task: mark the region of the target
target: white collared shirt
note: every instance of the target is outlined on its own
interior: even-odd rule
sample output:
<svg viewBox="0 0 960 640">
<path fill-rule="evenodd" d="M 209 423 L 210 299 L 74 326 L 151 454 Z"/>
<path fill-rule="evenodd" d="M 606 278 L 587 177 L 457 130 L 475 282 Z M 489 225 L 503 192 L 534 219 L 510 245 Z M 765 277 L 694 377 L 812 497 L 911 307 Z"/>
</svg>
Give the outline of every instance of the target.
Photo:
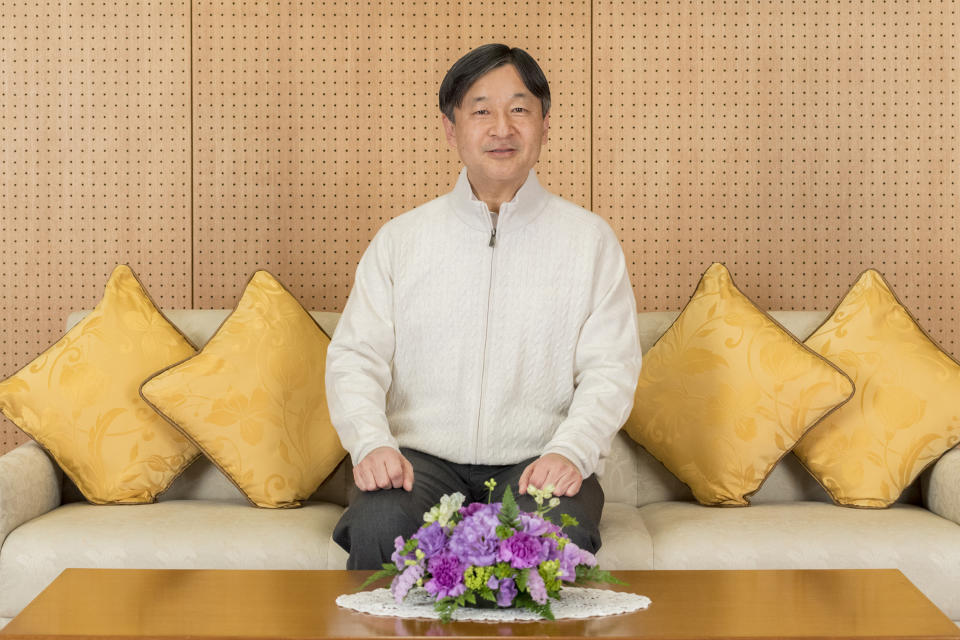
<svg viewBox="0 0 960 640">
<path fill-rule="evenodd" d="M 605 219 L 545 191 L 532 171 L 512 201 L 501 205 L 495 231 L 488 207 L 474 196 L 463 169 L 453 191 L 387 222 L 377 233 L 359 262 L 353 287 L 326 356 L 326 390 L 331 419 L 355 464 L 378 446 L 411 447 L 460 464 L 510 464 L 547 453 L 559 453 L 570 459 L 585 477 L 601 470 L 613 437 L 630 413 L 641 362 L 635 302 L 619 240 Z"/>
</svg>

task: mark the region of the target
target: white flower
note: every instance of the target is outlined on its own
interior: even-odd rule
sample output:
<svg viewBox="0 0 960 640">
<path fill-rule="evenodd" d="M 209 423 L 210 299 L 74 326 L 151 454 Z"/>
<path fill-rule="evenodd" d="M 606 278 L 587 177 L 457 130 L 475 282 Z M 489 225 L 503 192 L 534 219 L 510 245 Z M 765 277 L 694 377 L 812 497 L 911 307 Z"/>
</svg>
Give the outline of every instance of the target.
<svg viewBox="0 0 960 640">
<path fill-rule="evenodd" d="M 454 514 L 458 512 L 464 502 L 465 496 L 459 492 L 442 496 L 439 504 L 432 507 L 429 511 L 424 514 L 424 523 L 438 522 L 441 526 L 447 526 Z"/>
</svg>

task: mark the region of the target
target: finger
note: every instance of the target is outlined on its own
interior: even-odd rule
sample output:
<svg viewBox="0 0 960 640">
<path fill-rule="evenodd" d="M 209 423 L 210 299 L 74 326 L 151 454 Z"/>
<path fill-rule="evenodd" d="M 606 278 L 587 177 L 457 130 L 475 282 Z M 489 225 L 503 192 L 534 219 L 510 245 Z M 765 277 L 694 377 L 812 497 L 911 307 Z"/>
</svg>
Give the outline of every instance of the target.
<svg viewBox="0 0 960 640">
<path fill-rule="evenodd" d="M 518 490 L 521 495 L 526 493 L 529 482 L 529 479 L 535 465 L 536 465 L 536 461 L 526 467 L 522 473 L 518 483 Z"/>
<path fill-rule="evenodd" d="M 373 474 L 376 488 L 387 489 L 391 487 L 390 479 L 384 461 L 377 461 L 377 463 L 373 465 Z"/>
<path fill-rule="evenodd" d="M 352 471 L 355 484 L 359 490 L 363 491 L 363 481 L 359 475 L 357 467 L 354 467 Z"/>
<path fill-rule="evenodd" d="M 572 484 L 573 479 L 568 473 L 559 479 L 555 485 L 553 496 L 562 496 L 567 495 L 567 492 Z"/>
<path fill-rule="evenodd" d="M 572 497 L 576 495 L 580 490 L 582 486 L 582 479 L 578 476 L 567 490 L 565 495 Z"/>
<path fill-rule="evenodd" d="M 401 456 L 401 461 L 403 472 L 402 485 L 405 491 L 409 492 L 412 491 L 414 479 L 414 473 L 412 465 L 405 457 Z"/>
<path fill-rule="evenodd" d="M 389 486 L 386 488 L 400 488 L 403 484 L 404 471 L 400 454 L 397 454 L 387 457 L 383 464 L 389 480 Z"/>
<path fill-rule="evenodd" d="M 357 472 L 360 479 L 359 488 L 364 491 L 371 491 L 376 489 L 376 485 L 372 474 L 370 470 L 370 465 L 361 463 L 361 465 L 357 467 Z"/>
<path fill-rule="evenodd" d="M 561 467 L 552 467 L 548 469 L 542 488 L 549 486 L 553 487 L 552 493 L 556 495 L 561 482 L 565 481 L 566 470 Z"/>
<path fill-rule="evenodd" d="M 538 460 L 534 467 L 528 480 L 528 484 L 542 490 L 549 470 L 548 469 L 546 464 L 544 464 Z"/>
</svg>

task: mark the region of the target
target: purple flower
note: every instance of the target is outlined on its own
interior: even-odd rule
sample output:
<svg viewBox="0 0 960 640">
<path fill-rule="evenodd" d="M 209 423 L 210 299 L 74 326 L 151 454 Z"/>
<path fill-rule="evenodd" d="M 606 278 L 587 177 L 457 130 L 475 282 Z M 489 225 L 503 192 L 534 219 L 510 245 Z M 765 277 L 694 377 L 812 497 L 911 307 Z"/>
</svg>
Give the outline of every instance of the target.
<svg viewBox="0 0 960 640">
<path fill-rule="evenodd" d="M 581 564 L 592 567 L 597 564 L 596 558 L 593 554 L 582 549 L 572 542 L 568 542 L 560 552 L 560 568 L 563 574 L 560 579 L 567 582 L 573 582 L 576 578 L 576 567 Z"/>
<path fill-rule="evenodd" d="M 500 561 L 509 562 L 513 568 L 521 569 L 538 566 L 547 556 L 547 548 L 542 539 L 538 537 L 522 531 L 518 531 L 508 539 L 501 541 L 498 556 Z"/>
<path fill-rule="evenodd" d="M 501 607 L 507 607 L 511 606 L 518 592 L 516 587 L 515 582 L 512 578 L 506 578 L 499 581 L 499 589 L 497 595 L 497 605 Z"/>
<path fill-rule="evenodd" d="M 540 604 L 545 604 L 547 600 L 547 594 L 545 585 L 543 579 L 536 568 L 530 568 L 527 573 L 527 590 L 534 601 Z"/>
<path fill-rule="evenodd" d="M 474 502 L 458 510 L 464 518 L 473 515 L 478 512 L 483 511 L 492 513 L 494 516 L 498 516 L 501 508 L 501 503 L 497 502 L 497 503 L 486 504 L 481 502 Z"/>
<path fill-rule="evenodd" d="M 412 536 L 419 541 L 418 549 L 422 551 L 427 559 L 432 557 L 444 549 L 447 543 L 447 539 L 446 528 L 436 522 L 434 522 L 420 529 Z"/>
<path fill-rule="evenodd" d="M 424 588 L 437 600 L 447 597 L 457 597 L 465 592 L 466 586 L 463 581 L 463 575 L 466 565 L 455 554 L 448 551 L 443 551 L 433 556 L 428 562 L 428 569 L 432 577 L 424 584 Z"/>
<path fill-rule="evenodd" d="M 554 533 L 559 534 L 562 530 L 557 526 L 536 515 L 525 512 L 520 512 L 519 517 L 522 531 L 537 536 L 542 536 L 549 533 Z"/>
<path fill-rule="evenodd" d="M 496 528 L 499 523 L 498 517 L 493 509 L 486 508 L 475 510 L 472 514 L 465 517 L 456 526 L 450 538 L 448 548 L 467 564 L 478 566 L 490 566 L 496 562 L 499 543 L 499 539 L 496 533 Z M 480 505 L 484 507 L 490 507 L 494 505 Z"/>
<path fill-rule="evenodd" d="M 415 553 L 403 555 L 400 553 L 405 545 L 405 542 L 402 536 L 397 536 L 395 539 L 395 552 L 392 554 L 391 559 L 397 567 L 398 571 L 404 571 L 406 566 L 405 561 L 409 559 L 414 561 L 415 557 Z"/>
<path fill-rule="evenodd" d="M 421 564 L 409 565 L 402 573 L 394 578 L 390 588 L 397 603 L 401 602 L 415 583 L 423 576 L 424 568 Z"/>
</svg>

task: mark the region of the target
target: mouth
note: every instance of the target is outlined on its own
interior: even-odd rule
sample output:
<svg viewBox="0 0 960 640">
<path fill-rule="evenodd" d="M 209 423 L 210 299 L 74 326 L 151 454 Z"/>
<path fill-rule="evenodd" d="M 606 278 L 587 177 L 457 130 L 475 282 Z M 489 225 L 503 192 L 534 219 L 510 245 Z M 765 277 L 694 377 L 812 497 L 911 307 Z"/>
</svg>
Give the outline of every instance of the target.
<svg viewBox="0 0 960 640">
<path fill-rule="evenodd" d="M 506 157 L 511 155 L 515 153 L 517 149 L 509 147 L 503 147 L 487 150 L 486 153 L 494 157 Z"/>
</svg>

